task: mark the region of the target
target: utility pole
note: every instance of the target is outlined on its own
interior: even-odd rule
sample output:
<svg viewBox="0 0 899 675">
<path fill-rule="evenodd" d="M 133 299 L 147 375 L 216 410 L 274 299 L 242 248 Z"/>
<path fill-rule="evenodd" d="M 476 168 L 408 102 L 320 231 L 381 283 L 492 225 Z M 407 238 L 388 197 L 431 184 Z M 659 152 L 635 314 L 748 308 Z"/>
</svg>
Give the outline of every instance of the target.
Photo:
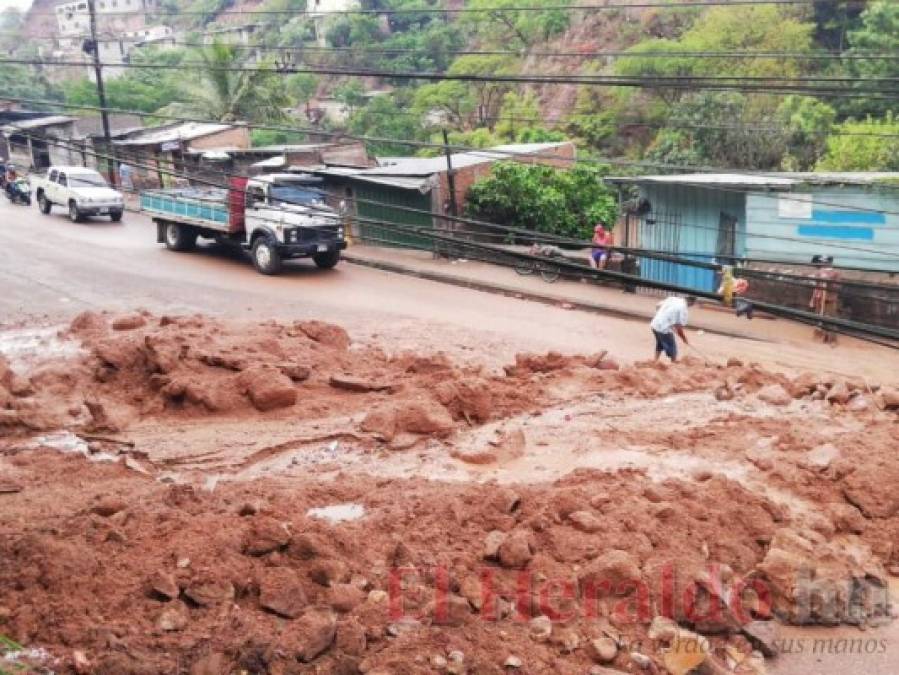
<svg viewBox="0 0 899 675">
<path fill-rule="evenodd" d="M 97 32 L 95 0 L 87 0 L 90 22 L 90 36 L 89 51 L 92 56 L 99 103 L 101 109 L 100 112 L 106 148 L 106 153 L 110 156 L 111 166 L 109 172 L 109 177 L 112 187 L 116 188 L 116 162 L 107 109 L 107 104 L 102 76 L 102 69 L 99 52 L 99 44 Z"/>
<path fill-rule="evenodd" d="M 447 179 L 450 199 L 449 200 L 448 210 L 451 216 L 455 217 L 457 214 L 456 199 L 455 173 L 452 165 L 451 152 L 449 144 L 448 133 L 444 127 L 443 132 L 444 147 L 447 165 Z"/>
</svg>

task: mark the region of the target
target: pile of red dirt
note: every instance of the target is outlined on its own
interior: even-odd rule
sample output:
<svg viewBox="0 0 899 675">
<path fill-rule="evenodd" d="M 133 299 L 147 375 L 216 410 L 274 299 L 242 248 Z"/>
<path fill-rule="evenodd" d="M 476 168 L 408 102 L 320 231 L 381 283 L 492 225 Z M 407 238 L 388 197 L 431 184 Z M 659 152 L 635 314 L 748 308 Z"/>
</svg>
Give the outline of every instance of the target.
<svg viewBox="0 0 899 675">
<path fill-rule="evenodd" d="M 0 496 L 4 513 L 0 532 L 0 633 L 34 650 L 19 657 L 59 672 L 146 673 L 312 672 L 381 675 L 411 673 L 583 673 L 593 666 L 620 672 L 673 670 L 687 656 L 678 645 L 689 639 L 702 646 L 688 658 L 752 673 L 772 648 L 773 616 L 790 622 L 876 624 L 890 617 L 884 570 L 899 563 L 899 500 L 895 493 L 896 419 L 878 408 L 850 405 L 857 396 L 890 395 L 886 389 L 844 383 L 851 396 L 840 402 L 807 376 L 792 378 L 751 365 L 712 366 L 687 359 L 677 367 L 647 362 L 619 369 L 607 356 L 519 355 L 503 374 L 453 364 L 445 355 L 389 354 L 376 347 L 359 347 L 337 326 L 315 322 L 235 325 L 202 317 L 105 316 L 85 313 L 69 329 L 86 351 L 76 362 L 49 364 L 27 374 L 0 367 L 3 421 L 18 434 L 0 443 Z M 712 470 L 658 482 L 642 470 L 575 471 L 559 481 L 515 486 L 372 477 L 343 471 L 334 479 L 287 475 L 240 482 L 155 478 L 126 461 L 106 463 L 44 449 L 39 438 L 23 439 L 31 428 L 105 429 L 107 434 L 142 423 L 281 420 L 353 418 L 368 442 L 402 449 L 405 437 L 437 437 L 451 455 L 453 436 L 468 427 L 563 405 L 577 397 L 599 395 L 644 400 L 707 391 L 708 406 L 722 406 L 723 414 L 678 433 L 648 427 L 629 434 L 628 440 L 686 451 L 704 449 L 744 462 L 773 488 L 816 507 L 805 514 Z M 829 416 L 865 424 L 866 434 L 834 436 L 821 425 L 802 424 L 802 411 L 816 406 Z M 510 430 L 494 450 L 515 456 L 525 443 L 520 431 Z M 718 397 L 723 387 L 726 399 L 788 414 L 751 417 Z"/>
</svg>

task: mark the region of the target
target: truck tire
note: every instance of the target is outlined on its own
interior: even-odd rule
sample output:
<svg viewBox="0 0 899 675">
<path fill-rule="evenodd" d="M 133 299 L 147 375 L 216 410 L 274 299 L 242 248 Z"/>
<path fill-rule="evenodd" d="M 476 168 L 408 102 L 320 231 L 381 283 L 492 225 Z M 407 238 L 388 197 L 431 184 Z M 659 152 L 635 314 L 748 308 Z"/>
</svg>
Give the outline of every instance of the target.
<svg viewBox="0 0 899 675">
<path fill-rule="evenodd" d="M 70 221 L 74 223 L 78 223 L 83 220 L 83 216 L 78 210 L 76 202 L 73 200 L 69 202 L 69 217 Z"/>
<path fill-rule="evenodd" d="M 260 236 L 253 242 L 252 251 L 253 264 L 259 272 L 268 275 L 275 275 L 280 272 L 282 263 L 281 256 L 275 244 L 268 238 L 264 236 Z"/>
<path fill-rule="evenodd" d="M 39 209 L 42 214 L 47 215 L 51 213 L 52 203 L 48 200 L 43 192 L 38 193 L 38 201 Z"/>
<path fill-rule="evenodd" d="M 335 249 L 324 253 L 313 254 L 313 259 L 317 267 L 324 269 L 331 269 L 336 266 L 340 259 L 340 250 Z"/>
<path fill-rule="evenodd" d="M 193 228 L 178 223 L 168 222 L 163 225 L 163 237 L 165 245 L 169 250 L 178 251 L 187 251 L 191 250 L 195 247 L 197 238 L 197 233 Z"/>
</svg>

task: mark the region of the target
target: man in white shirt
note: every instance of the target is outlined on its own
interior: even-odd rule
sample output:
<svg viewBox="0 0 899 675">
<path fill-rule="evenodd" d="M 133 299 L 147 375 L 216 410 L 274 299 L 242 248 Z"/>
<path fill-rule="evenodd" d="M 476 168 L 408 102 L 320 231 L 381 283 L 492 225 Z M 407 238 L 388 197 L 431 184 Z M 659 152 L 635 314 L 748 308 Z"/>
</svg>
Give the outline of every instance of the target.
<svg viewBox="0 0 899 675">
<path fill-rule="evenodd" d="M 684 298 L 673 296 L 667 298 L 658 304 L 656 313 L 650 324 L 655 338 L 655 358 L 656 362 L 664 351 L 673 363 L 677 361 L 677 348 L 675 332 L 685 344 L 689 344 L 683 329 L 687 324 L 688 316 L 688 308 L 695 303 L 695 297 L 691 296 Z"/>
</svg>

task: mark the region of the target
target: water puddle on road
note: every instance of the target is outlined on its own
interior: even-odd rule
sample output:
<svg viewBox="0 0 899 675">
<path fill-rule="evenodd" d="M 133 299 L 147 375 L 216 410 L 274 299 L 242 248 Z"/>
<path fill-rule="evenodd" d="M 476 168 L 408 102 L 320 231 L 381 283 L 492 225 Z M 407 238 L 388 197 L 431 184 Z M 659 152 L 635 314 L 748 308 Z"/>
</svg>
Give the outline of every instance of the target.
<svg viewBox="0 0 899 675">
<path fill-rule="evenodd" d="M 59 334 L 62 327 L 56 327 L 0 330 L 0 354 L 8 360 L 14 371 L 24 372 L 33 368 L 41 363 L 52 360 L 73 358 L 84 351 L 78 341 L 61 338 Z"/>
</svg>

